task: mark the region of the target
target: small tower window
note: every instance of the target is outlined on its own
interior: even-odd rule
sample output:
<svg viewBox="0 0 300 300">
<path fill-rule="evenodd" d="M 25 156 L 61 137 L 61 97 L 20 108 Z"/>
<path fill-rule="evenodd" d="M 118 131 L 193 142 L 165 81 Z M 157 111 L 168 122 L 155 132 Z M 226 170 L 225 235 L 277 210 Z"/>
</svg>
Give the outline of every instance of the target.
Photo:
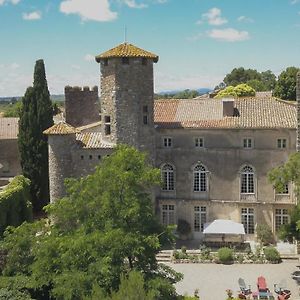
<svg viewBox="0 0 300 300">
<path fill-rule="evenodd" d="M 101 155 L 98 155 L 98 160 L 101 160 Z"/>
<path fill-rule="evenodd" d="M 142 65 L 147 65 L 147 58 L 142 58 Z"/>
<path fill-rule="evenodd" d="M 129 57 L 122 57 L 122 64 L 127 65 L 129 65 Z"/>
<path fill-rule="evenodd" d="M 91 155 L 89 155 L 89 159 L 92 160 L 93 156 Z"/>
<path fill-rule="evenodd" d="M 84 160 L 84 155 L 81 155 L 81 160 Z"/>
<path fill-rule="evenodd" d="M 149 116 L 145 115 L 143 117 L 143 124 L 146 125 L 148 124 L 148 117 Z"/>
<path fill-rule="evenodd" d="M 149 106 L 145 105 L 143 107 L 143 113 L 148 113 L 148 107 Z"/>
<path fill-rule="evenodd" d="M 110 116 L 105 116 L 104 119 L 105 123 L 110 123 L 111 121 L 111 120 Z"/>
<path fill-rule="evenodd" d="M 108 124 L 106 124 L 105 127 L 105 135 L 110 135 L 111 133 L 111 126 Z"/>
</svg>

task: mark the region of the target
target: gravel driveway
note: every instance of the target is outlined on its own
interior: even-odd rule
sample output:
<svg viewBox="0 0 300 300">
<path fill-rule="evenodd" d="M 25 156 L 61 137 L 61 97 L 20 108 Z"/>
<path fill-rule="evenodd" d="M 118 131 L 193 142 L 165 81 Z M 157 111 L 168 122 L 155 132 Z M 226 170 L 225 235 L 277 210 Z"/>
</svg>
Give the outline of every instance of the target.
<svg viewBox="0 0 300 300">
<path fill-rule="evenodd" d="M 255 291 L 257 278 L 262 275 L 266 278 L 267 285 L 272 292 L 274 291 L 274 284 L 279 282 L 283 279 L 285 279 L 287 284 L 287 288 L 291 290 L 292 294 L 291 300 L 300 300 L 299 292 L 299 288 L 296 281 L 292 279 L 292 273 L 300 270 L 298 261 L 292 260 L 294 261 L 285 261 L 280 264 L 235 264 L 231 265 L 211 264 L 180 264 L 166 263 L 177 271 L 184 274 L 184 279 L 176 285 L 177 293 L 184 294 L 193 295 L 195 289 L 199 289 L 200 300 L 226 300 L 226 289 L 233 289 L 235 297 L 239 289 L 238 280 L 241 276 L 245 281 L 246 285 L 251 285 L 252 290 Z"/>
</svg>

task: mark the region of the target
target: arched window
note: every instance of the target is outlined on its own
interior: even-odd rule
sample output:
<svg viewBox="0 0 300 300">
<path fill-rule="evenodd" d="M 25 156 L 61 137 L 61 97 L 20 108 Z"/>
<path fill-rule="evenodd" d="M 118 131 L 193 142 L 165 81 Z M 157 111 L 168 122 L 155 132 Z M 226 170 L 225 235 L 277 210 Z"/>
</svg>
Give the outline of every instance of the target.
<svg viewBox="0 0 300 300">
<path fill-rule="evenodd" d="M 161 169 L 161 172 L 163 184 L 162 189 L 166 191 L 173 191 L 174 189 L 175 184 L 174 175 L 174 168 L 173 166 L 169 164 L 165 164 Z"/>
<path fill-rule="evenodd" d="M 254 194 L 254 171 L 252 167 L 247 165 L 248 166 L 243 167 L 241 173 L 241 193 L 244 194 Z"/>
<path fill-rule="evenodd" d="M 196 192 L 206 192 L 207 190 L 207 172 L 206 168 L 202 165 L 196 165 L 194 168 L 193 172 L 194 184 L 193 184 L 195 193 Z"/>
</svg>

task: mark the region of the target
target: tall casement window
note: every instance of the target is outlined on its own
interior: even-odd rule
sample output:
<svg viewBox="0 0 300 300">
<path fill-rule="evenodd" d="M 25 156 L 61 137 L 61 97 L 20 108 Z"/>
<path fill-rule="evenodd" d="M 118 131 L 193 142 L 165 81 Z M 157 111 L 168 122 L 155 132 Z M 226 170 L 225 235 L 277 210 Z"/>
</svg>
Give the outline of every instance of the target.
<svg viewBox="0 0 300 300">
<path fill-rule="evenodd" d="M 252 208 L 242 208 L 241 211 L 241 222 L 244 226 L 245 232 L 247 234 L 254 234 L 254 209 Z"/>
<path fill-rule="evenodd" d="M 175 224 L 175 206 L 173 205 L 162 205 L 161 216 L 161 218 L 163 225 L 168 225 Z"/>
<path fill-rule="evenodd" d="M 207 190 L 207 172 L 206 168 L 202 165 L 197 165 L 194 167 L 193 174 L 193 188 L 194 192 L 206 192 Z"/>
<path fill-rule="evenodd" d="M 149 120 L 148 115 L 148 106 L 146 105 L 144 105 L 142 110 L 143 112 L 143 124 L 146 125 L 147 125 Z"/>
<path fill-rule="evenodd" d="M 244 194 L 254 194 L 254 171 L 252 167 L 247 165 L 248 166 L 243 167 L 242 171 L 241 172 L 241 193 Z"/>
<path fill-rule="evenodd" d="M 194 139 L 194 143 L 196 148 L 203 148 L 204 146 L 204 138 L 202 137 L 197 137 Z"/>
<path fill-rule="evenodd" d="M 287 148 L 287 140 L 283 138 L 284 139 L 277 139 L 277 148 L 282 149 L 283 149 Z"/>
<path fill-rule="evenodd" d="M 162 180 L 163 182 L 162 190 L 167 191 L 174 191 L 175 184 L 174 173 L 174 168 L 173 166 L 169 164 L 165 164 L 161 169 Z"/>
<path fill-rule="evenodd" d="M 207 221 L 207 212 L 206 207 L 202 206 L 194 206 L 194 231 L 197 232 L 203 232 L 204 228 L 204 225 Z"/>
<path fill-rule="evenodd" d="M 243 141 L 243 148 L 246 149 L 252 149 L 253 147 L 253 139 L 251 138 L 244 138 Z"/>
<path fill-rule="evenodd" d="M 163 146 L 166 148 L 171 148 L 172 146 L 172 138 L 170 137 L 164 137 L 163 140 Z"/>
<path fill-rule="evenodd" d="M 275 190 L 276 194 L 279 195 L 288 195 L 289 193 L 289 188 L 288 184 L 284 184 L 283 186 L 283 190 Z"/>
<path fill-rule="evenodd" d="M 289 223 L 289 217 L 288 210 L 286 209 L 275 209 L 275 230 L 278 231 L 281 226 Z"/>
</svg>

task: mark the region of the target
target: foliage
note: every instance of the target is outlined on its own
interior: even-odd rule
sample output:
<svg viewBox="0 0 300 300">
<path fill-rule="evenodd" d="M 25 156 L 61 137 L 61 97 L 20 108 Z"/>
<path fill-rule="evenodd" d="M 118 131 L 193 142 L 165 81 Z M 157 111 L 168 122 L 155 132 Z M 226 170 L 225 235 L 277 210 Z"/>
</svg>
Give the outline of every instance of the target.
<svg viewBox="0 0 300 300">
<path fill-rule="evenodd" d="M 191 227 L 189 223 L 185 220 L 183 219 L 179 219 L 178 222 L 177 228 L 177 232 L 182 235 L 187 235 L 191 233 Z"/>
<path fill-rule="evenodd" d="M 200 93 L 196 90 L 185 89 L 185 90 L 174 93 L 157 94 L 155 95 L 155 99 L 191 99 L 196 97 L 200 95 Z"/>
<path fill-rule="evenodd" d="M 17 226 L 23 222 L 32 220 L 32 210 L 30 190 L 30 181 L 21 175 L 14 178 L 0 194 L 0 237 L 8 225 Z"/>
<path fill-rule="evenodd" d="M 33 209 L 36 211 L 40 211 L 49 201 L 48 156 L 47 136 L 43 135 L 43 131 L 53 125 L 52 114 L 52 106 L 49 94 L 46 78 L 44 64 L 43 60 L 38 60 L 35 65 L 33 87 L 28 87 L 22 101 L 22 107 L 20 115 L 18 141 L 21 160 L 21 164 L 24 176 L 31 180 L 31 190 Z"/>
<path fill-rule="evenodd" d="M 225 97 L 225 98 L 230 96 L 235 97 L 239 97 L 254 96 L 255 94 L 255 90 L 251 87 L 245 84 L 241 84 L 236 86 L 235 87 L 231 86 L 226 87 L 225 89 L 220 91 L 216 96 L 215 98 L 221 98 Z"/>
<path fill-rule="evenodd" d="M 22 109 L 22 102 L 20 101 L 18 101 L 16 102 L 12 104 L 12 103 L 9 105 L 4 113 L 4 117 L 19 117 Z"/>
<path fill-rule="evenodd" d="M 265 256 L 268 261 L 273 263 L 277 263 L 281 262 L 280 254 L 279 254 L 278 250 L 274 247 L 266 247 L 265 249 L 264 247 L 264 252 Z"/>
<path fill-rule="evenodd" d="M 30 287 L 37 294 L 47 290 L 52 297 L 59 299 L 84 299 L 101 290 L 105 297 L 119 289 L 121 273 L 125 276 L 131 271 L 136 270 L 142 273 L 147 293 L 154 291 L 156 299 L 175 299 L 176 293 L 173 284 L 183 277 L 166 266 L 157 265 L 156 256 L 161 246 L 170 236 L 170 232 L 160 224 L 154 214 L 150 194 L 152 187 L 160 182 L 160 173 L 158 169 L 154 169 L 146 163 L 146 156 L 131 147 L 121 145 L 108 157 L 104 158 L 100 166 L 96 168 L 95 172 L 85 178 L 69 180 L 67 184 L 68 195 L 55 203 L 47 206 L 47 211 L 55 222 L 49 226 L 46 221 L 32 224 L 24 224 L 19 227 L 8 232 L 4 240 L 3 247 L 7 252 L 7 263 L 3 271 L 3 275 L 10 276 L 22 275 L 28 279 L 23 286 L 24 290 Z M 37 299 L 43 299 L 40 295 Z"/>
<path fill-rule="evenodd" d="M 297 73 L 300 69 L 299 69 L 295 67 L 289 67 L 279 75 L 277 83 L 274 90 L 274 96 L 284 100 L 296 100 L 296 77 Z"/>
<path fill-rule="evenodd" d="M 4 288 L 0 289 L 0 300 L 30 300 L 32 299 L 27 293 L 21 292 L 17 290 L 12 290 L 7 288 Z"/>
<path fill-rule="evenodd" d="M 272 244 L 274 241 L 274 239 L 273 234 L 271 229 L 268 225 L 264 224 L 259 224 L 258 226 L 257 224 L 256 232 L 258 240 L 264 245 Z"/>
<path fill-rule="evenodd" d="M 247 85 L 251 87 L 256 91 L 258 92 L 265 91 L 265 86 L 263 82 L 257 79 L 253 79 L 249 81 L 248 80 Z"/>
<path fill-rule="evenodd" d="M 258 79 L 256 80 L 261 80 L 261 76 L 259 72 L 256 71 L 258 70 L 248 69 L 247 70 L 242 67 L 239 68 L 234 68 L 230 73 L 226 75 L 223 81 L 228 86 L 236 86 L 243 83 L 247 83 L 248 81 Z"/>
<path fill-rule="evenodd" d="M 233 250 L 227 247 L 223 247 L 218 250 L 218 258 L 221 263 L 225 263 L 232 262 L 233 260 Z"/>
</svg>

